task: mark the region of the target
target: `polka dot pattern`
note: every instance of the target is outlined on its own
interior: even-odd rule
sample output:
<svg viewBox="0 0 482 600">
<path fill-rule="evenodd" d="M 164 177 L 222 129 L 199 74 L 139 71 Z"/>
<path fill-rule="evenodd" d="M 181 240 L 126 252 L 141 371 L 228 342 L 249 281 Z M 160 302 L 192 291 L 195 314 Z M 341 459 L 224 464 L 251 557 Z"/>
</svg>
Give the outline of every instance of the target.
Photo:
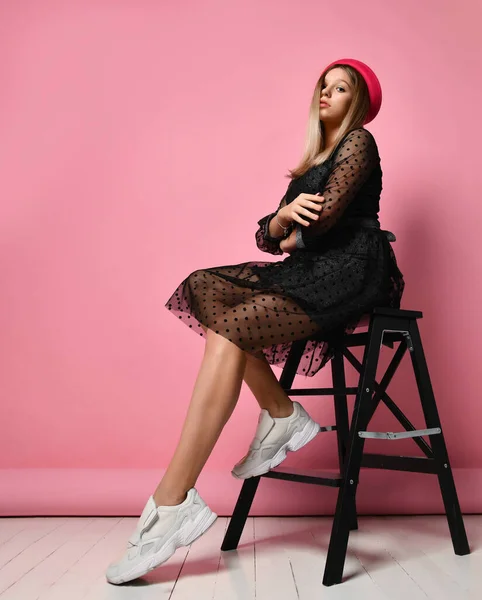
<svg viewBox="0 0 482 600">
<path fill-rule="evenodd" d="M 372 138 L 359 129 L 347 135 L 333 158 L 338 168 L 349 168 L 351 155 L 354 163 L 360 159 L 356 146 L 360 143 L 363 156 L 369 147 L 372 162 L 362 161 L 363 176 L 334 174 L 335 168 L 330 161 L 311 169 L 301 177 L 292 181 L 281 203 L 292 201 L 302 190 L 310 193 L 323 192 L 334 208 L 332 225 L 321 234 L 319 230 L 306 236 L 307 248 L 297 250 L 282 260 L 273 262 L 257 261 L 199 269 L 187 276 L 178 286 L 164 306 L 201 337 L 207 337 L 202 325 L 223 336 L 245 351 L 254 355 L 264 354 L 270 364 L 284 367 L 293 342 L 304 339 L 307 343 L 296 373 L 312 377 L 332 358 L 334 341 L 340 336 L 354 331 L 361 317 L 376 306 L 399 307 L 404 288 L 404 281 L 390 243 L 382 230 L 357 225 L 351 217 L 377 217 L 381 183 L 381 170 L 373 152 Z M 259 249 L 272 254 L 282 254 L 278 240 L 267 235 L 267 221 L 272 213 L 259 221 L 255 239 Z M 330 186 L 327 192 L 323 189 L 328 180 Z M 350 180 L 357 190 L 353 193 Z"/>
<path fill-rule="evenodd" d="M 314 221 L 308 226 L 299 225 L 304 247 L 310 249 L 317 248 L 319 240 L 323 240 L 323 236 L 340 221 L 354 215 L 345 213 L 353 200 L 363 198 L 363 202 L 357 202 L 356 211 L 362 209 L 365 216 L 374 216 L 378 213 L 381 188 L 381 177 L 380 160 L 376 143 L 372 133 L 360 127 L 348 133 L 340 143 L 331 160 L 327 181 L 320 190 L 324 198 L 323 209 L 318 220 Z"/>
<path fill-rule="evenodd" d="M 262 351 L 269 363 L 282 367 L 286 361 L 292 342 L 301 339 L 309 340 L 296 373 L 311 377 L 331 359 L 333 350 L 332 345 L 337 335 L 353 332 L 361 316 L 377 305 L 399 307 L 404 284 L 389 242 L 382 232 L 370 229 L 345 231 L 345 244 L 326 252 L 323 260 L 304 253 L 306 259 L 301 262 L 296 253 L 279 262 L 251 262 L 196 270 L 183 280 L 167 302 L 165 306 L 183 322 L 201 336 L 206 337 L 202 325 L 225 337 L 242 349 L 253 354 Z"/>
<path fill-rule="evenodd" d="M 258 222 L 259 227 L 256 233 L 256 245 L 263 251 L 277 255 L 284 254 L 279 247 L 279 239 L 269 236 L 269 223 L 279 209 L 290 203 L 302 193 L 321 193 L 324 198 L 323 209 L 318 220 L 313 220 L 308 227 L 294 221 L 292 225 L 302 237 L 297 236 L 297 248 L 311 250 L 321 250 L 321 246 L 325 245 L 327 232 L 353 218 L 368 217 L 376 219 L 379 212 L 379 201 L 382 188 L 382 173 L 377 145 L 373 135 L 362 127 L 349 132 L 340 140 L 331 157 L 322 163 L 309 169 L 300 177 L 291 180 L 277 210 L 261 218 Z"/>
</svg>

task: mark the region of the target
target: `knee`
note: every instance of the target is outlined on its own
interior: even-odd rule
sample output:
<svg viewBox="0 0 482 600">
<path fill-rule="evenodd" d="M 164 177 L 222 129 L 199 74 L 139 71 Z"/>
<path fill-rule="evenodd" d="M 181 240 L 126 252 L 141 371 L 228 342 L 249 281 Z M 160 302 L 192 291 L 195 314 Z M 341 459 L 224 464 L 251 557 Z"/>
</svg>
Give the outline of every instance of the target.
<svg viewBox="0 0 482 600">
<path fill-rule="evenodd" d="M 260 349 L 259 351 L 251 352 L 245 351 L 246 356 L 248 361 L 255 362 L 261 360 L 266 362 L 266 358 L 264 354 Z"/>
</svg>

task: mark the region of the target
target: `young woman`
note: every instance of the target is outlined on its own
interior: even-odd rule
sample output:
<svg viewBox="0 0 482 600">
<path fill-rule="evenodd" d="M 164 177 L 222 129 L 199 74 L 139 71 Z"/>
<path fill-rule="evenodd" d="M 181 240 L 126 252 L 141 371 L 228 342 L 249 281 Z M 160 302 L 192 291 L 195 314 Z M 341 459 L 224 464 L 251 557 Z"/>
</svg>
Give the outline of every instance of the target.
<svg viewBox="0 0 482 600">
<path fill-rule="evenodd" d="M 297 401 L 292 402 L 280 385 L 269 364 L 284 365 L 293 341 L 308 340 L 297 373 L 311 377 L 333 357 L 333 343 L 337 336 L 354 331 L 361 317 L 376 306 L 399 307 L 405 284 L 390 243 L 394 234 L 381 230 L 378 215 L 383 176 L 375 137 L 362 126 L 374 119 L 380 108 L 382 96 L 380 84 L 374 72 L 364 62 L 343 58 L 325 67 L 316 85 L 311 102 L 304 154 L 298 166 L 289 172 L 291 180 L 277 210 L 259 220 L 255 239 L 260 250 L 276 255 L 289 254 L 283 261 L 251 262 L 196 270 L 182 281 L 165 306 L 206 340 L 205 352 L 177 448 L 163 478 L 145 506 L 123 557 L 108 567 L 106 580 L 117 584 L 137 578 L 169 559 L 178 547 L 189 545 L 209 528 L 217 517 L 200 497 L 194 485 L 238 399 L 243 379 L 255 396 L 261 408 L 256 434 L 245 457 L 233 468 L 232 475 L 241 479 L 261 475 L 282 462 L 287 452 L 300 449 L 315 437 L 320 428 Z"/>
</svg>

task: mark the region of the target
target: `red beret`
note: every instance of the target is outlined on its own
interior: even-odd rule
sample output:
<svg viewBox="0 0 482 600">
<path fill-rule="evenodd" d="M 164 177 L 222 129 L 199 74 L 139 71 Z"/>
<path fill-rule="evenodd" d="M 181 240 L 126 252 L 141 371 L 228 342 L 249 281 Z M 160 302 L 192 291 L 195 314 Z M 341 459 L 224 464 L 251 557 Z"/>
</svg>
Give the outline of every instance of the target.
<svg viewBox="0 0 482 600">
<path fill-rule="evenodd" d="M 365 119 L 364 124 L 368 123 L 373 120 L 378 113 L 379 112 L 382 100 L 382 92 L 380 83 L 377 77 L 371 68 L 367 65 L 359 60 L 347 58 L 342 58 L 331 63 L 325 68 L 323 72 L 337 64 L 345 64 L 350 66 L 357 70 L 362 76 L 367 84 L 370 102 L 370 107 L 367 115 Z"/>
</svg>

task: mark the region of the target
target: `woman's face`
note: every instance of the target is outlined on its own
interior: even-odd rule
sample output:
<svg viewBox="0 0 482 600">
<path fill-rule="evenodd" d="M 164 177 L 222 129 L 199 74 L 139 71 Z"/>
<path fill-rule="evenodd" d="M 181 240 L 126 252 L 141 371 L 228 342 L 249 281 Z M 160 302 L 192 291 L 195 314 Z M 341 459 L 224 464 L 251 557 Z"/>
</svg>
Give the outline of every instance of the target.
<svg viewBox="0 0 482 600">
<path fill-rule="evenodd" d="M 348 80 L 348 76 L 345 70 L 339 67 L 336 67 L 326 73 L 320 92 L 320 119 L 324 122 L 340 123 L 348 112 L 353 96 L 353 88 Z M 321 103 L 326 102 L 328 106 Z"/>
</svg>

